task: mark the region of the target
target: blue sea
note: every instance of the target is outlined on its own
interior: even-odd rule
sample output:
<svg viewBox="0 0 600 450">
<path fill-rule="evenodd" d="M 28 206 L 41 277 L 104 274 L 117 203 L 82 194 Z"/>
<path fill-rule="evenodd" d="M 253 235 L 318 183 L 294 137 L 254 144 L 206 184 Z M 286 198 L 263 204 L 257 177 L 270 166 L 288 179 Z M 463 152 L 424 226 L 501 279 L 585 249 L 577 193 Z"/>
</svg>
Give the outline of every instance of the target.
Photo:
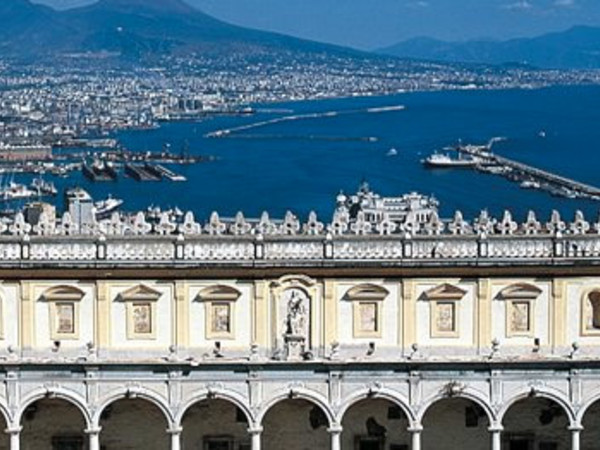
<svg viewBox="0 0 600 450">
<path fill-rule="evenodd" d="M 450 216 L 458 208 L 470 219 L 486 208 L 496 216 L 509 208 L 519 220 L 532 208 L 544 221 L 554 208 L 570 219 L 578 208 L 583 210 L 589 220 L 596 220 L 600 202 L 553 197 L 543 191 L 527 190 L 499 176 L 479 173 L 468 169 L 432 170 L 423 167 L 421 160 L 433 152 L 458 142 L 484 144 L 492 137 L 501 136 L 507 139 L 493 147 L 495 152 L 600 187 L 600 87 L 553 87 L 537 90 L 458 91 L 401 94 L 392 96 L 295 102 L 273 105 L 255 105 L 258 113 L 248 116 L 217 116 L 196 122 L 166 123 L 156 130 L 119 132 L 118 136 L 126 147 L 135 150 L 159 151 L 168 142 L 174 152 L 188 144 L 190 153 L 215 156 L 214 161 L 188 166 L 172 166 L 189 178 L 185 183 L 162 182 L 140 183 L 124 177 L 113 183 L 91 183 L 79 175 L 59 183 L 84 185 L 98 199 L 110 193 L 125 200 L 125 210 L 136 210 L 156 205 L 194 211 L 199 219 L 205 219 L 214 210 L 227 217 L 242 210 L 248 218 L 258 216 L 264 209 L 277 218 L 290 210 L 304 218 L 313 209 L 324 220 L 330 220 L 336 195 L 340 190 L 353 194 L 362 180 L 367 180 L 375 191 L 389 197 L 412 191 L 432 194 L 440 200 L 442 216 Z M 291 115 L 301 116 L 295 120 L 286 120 L 244 130 L 225 138 L 205 137 L 211 132 Z M 404 104 L 405 110 L 372 110 Z M 392 147 L 398 152 L 394 157 L 387 154 Z"/>
</svg>

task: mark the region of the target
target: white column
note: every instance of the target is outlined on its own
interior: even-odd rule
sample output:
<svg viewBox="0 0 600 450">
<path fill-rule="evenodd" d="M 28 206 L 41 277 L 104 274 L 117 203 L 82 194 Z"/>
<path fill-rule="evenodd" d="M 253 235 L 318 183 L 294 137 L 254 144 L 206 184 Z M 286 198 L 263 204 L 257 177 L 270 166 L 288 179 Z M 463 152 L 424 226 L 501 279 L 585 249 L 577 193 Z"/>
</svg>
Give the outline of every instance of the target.
<svg viewBox="0 0 600 450">
<path fill-rule="evenodd" d="M 10 428 L 6 429 L 5 432 L 10 435 L 10 450 L 20 450 L 20 433 L 22 429 L 22 427 L 18 426 L 20 427 Z"/>
<path fill-rule="evenodd" d="M 339 425 L 335 425 L 328 429 L 329 434 L 330 432 L 331 441 L 330 450 L 341 450 L 341 439 L 342 427 Z"/>
<path fill-rule="evenodd" d="M 170 449 L 173 450 L 180 450 L 181 446 L 181 438 L 182 428 L 172 428 L 167 430 L 167 433 L 170 434 L 171 445 Z"/>
<path fill-rule="evenodd" d="M 501 433 L 503 429 L 501 426 L 492 426 L 488 429 L 491 435 L 492 450 L 501 450 Z"/>
<path fill-rule="evenodd" d="M 99 437 L 101 429 L 102 428 L 95 428 L 93 429 L 86 429 L 85 432 L 88 436 L 88 446 L 89 450 L 100 450 L 100 441 Z"/>
<path fill-rule="evenodd" d="M 584 428 L 580 426 L 573 426 L 575 427 L 570 427 L 569 429 L 571 433 L 571 450 L 580 450 L 580 438 L 581 432 Z"/>
<path fill-rule="evenodd" d="M 250 434 L 251 438 L 251 449 L 254 450 L 260 450 L 261 448 L 261 436 L 263 429 L 262 427 L 252 427 L 248 429 L 248 433 Z"/>
<path fill-rule="evenodd" d="M 408 430 L 412 436 L 412 441 L 411 450 L 421 450 L 421 434 L 424 428 L 420 425 L 414 425 L 408 428 Z"/>
</svg>

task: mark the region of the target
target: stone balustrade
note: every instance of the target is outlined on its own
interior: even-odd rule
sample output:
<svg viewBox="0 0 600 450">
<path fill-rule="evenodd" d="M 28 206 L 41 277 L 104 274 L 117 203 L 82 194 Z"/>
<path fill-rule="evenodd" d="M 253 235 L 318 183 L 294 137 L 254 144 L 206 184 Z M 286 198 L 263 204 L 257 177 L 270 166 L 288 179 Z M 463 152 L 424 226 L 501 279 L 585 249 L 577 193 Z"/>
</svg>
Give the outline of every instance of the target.
<svg viewBox="0 0 600 450">
<path fill-rule="evenodd" d="M 352 220 L 336 213 L 331 223 L 326 225 L 318 220 L 316 214 L 311 213 L 306 223 L 301 223 L 291 212 L 281 221 L 272 221 L 266 213 L 257 221 L 248 222 L 240 212 L 233 220 L 223 220 L 214 212 L 206 224 L 196 222 L 191 212 L 178 221 L 166 213 L 149 222 L 142 212 L 131 219 L 116 214 L 109 220 L 78 228 L 67 212 L 59 222 L 49 220 L 42 215 L 38 224 L 31 227 L 19 213 L 10 224 L 0 223 L 0 258 L 4 266 L 25 261 L 33 263 L 61 262 L 176 262 L 262 263 L 273 265 L 298 262 L 313 263 L 320 260 L 377 262 L 386 261 L 399 265 L 429 264 L 438 262 L 464 264 L 497 262 L 520 263 L 531 261 L 550 263 L 590 259 L 600 257 L 600 223 L 590 224 L 579 211 L 572 222 L 566 224 L 555 211 L 544 226 L 531 212 L 524 223 L 517 223 L 507 211 L 501 220 L 494 219 L 484 211 L 472 222 L 466 221 L 458 211 L 450 221 L 442 221 L 435 215 L 426 225 L 398 224 L 384 220 L 375 224 L 365 221 L 361 215 Z"/>
</svg>

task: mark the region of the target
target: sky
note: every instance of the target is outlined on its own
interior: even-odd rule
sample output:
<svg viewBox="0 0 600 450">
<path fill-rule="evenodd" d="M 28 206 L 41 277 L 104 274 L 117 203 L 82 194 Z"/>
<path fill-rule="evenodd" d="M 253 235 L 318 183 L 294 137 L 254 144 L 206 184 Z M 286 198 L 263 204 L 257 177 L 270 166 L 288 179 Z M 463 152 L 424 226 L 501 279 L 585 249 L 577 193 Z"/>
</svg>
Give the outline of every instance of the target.
<svg viewBox="0 0 600 450">
<path fill-rule="evenodd" d="M 385 47 L 410 38 L 424 36 L 453 41 L 473 39 L 506 39 L 531 36 L 567 29 L 575 25 L 585 25 L 600 26 L 600 0 L 184 0 L 207 13 L 226 21 L 240 25 L 287 34 L 304 38 L 368 50 Z M 60 8 L 72 7 L 84 3 L 93 3 L 93 0 L 34 0 Z"/>
</svg>

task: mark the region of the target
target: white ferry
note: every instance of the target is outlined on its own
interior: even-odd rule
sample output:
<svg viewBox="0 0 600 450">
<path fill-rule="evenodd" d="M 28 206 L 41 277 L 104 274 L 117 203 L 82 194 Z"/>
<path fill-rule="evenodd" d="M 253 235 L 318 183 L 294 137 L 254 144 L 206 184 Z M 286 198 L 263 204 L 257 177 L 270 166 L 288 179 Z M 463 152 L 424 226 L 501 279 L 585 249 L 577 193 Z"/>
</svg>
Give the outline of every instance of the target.
<svg viewBox="0 0 600 450">
<path fill-rule="evenodd" d="M 477 165 L 479 161 L 472 157 L 460 157 L 455 159 L 446 154 L 438 153 L 434 153 L 422 161 L 425 166 L 434 168 L 453 167 L 471 167 Z"/>
<path fill-rule="evenodd" d="M 95 216 L 97 220 L 101 220 L 109 217 L 111 213 L 117 210 L 124 202 L 123 200 L 114 198 L 109 195 L 107 199 L 95 202 L 93 208 Z"/>
</svg>

